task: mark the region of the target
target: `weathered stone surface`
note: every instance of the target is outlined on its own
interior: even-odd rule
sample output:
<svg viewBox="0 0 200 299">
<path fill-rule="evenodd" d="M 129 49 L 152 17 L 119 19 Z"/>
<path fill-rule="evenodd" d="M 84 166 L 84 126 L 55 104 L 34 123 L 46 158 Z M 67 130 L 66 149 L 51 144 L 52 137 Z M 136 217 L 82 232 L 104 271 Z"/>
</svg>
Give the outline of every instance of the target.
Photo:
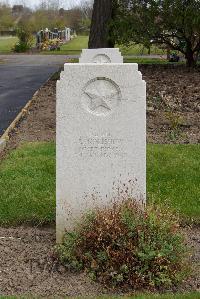
<svg viewBox="0 0 200 299">
<path fill-rule="evenodd" d="M 139 200 L 145 201 L 146 183 L 146 85 L 138 68 L 137 64 L 89 64 L 66 64 L 60 80 L 57 84 L 57 241 L 60 242 L 65 229 L 73 229 L 75 222 L 81 217 L 82 213 L 96 206 L 102 206 L 109 203 L 112 199 L 119 200 L 127 194 Z"/>
<path fill-rule="evenodd" d="M 82 52 L 81 56 L 79 60 L 80 63 L 123 63 L 123 58 L 118 48 L 100 48 L 98 49 L 83 49 Z"/>
</svg>

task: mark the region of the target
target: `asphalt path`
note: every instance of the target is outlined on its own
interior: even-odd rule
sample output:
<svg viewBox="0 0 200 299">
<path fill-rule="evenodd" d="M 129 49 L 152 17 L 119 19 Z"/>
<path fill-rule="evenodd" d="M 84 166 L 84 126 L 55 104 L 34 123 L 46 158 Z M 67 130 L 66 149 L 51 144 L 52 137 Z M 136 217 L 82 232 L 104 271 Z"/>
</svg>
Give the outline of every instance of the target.
<svg viewBox="0 0 200 299">
<path fill-rule="evenodd" d="M 0 55 L 0 137 L 12 122 L 21 110 L 32 97 L 33 95 L 48 78 L 62 66 L 69 57 L 69 56 L 54 55 L 50 56 L 40 55 Z"/>
</svg>

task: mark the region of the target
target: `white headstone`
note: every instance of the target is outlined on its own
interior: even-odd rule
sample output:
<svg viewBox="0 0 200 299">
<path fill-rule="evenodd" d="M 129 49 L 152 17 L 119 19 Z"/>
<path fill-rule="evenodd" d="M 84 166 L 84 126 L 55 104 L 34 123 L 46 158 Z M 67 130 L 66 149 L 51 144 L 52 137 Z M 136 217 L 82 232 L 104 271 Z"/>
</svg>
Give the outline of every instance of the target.
<svg viewBox="0 0 200 299">
<path fill-rule="evenodd" d="M 123 63 L 123 58 L 118 48 L 100 48 L 98 49 L 83 49 L 82 52 L 81 56 L 79 60 L 80 63 Z"/>
<path fill-rule="evenodd" d="M 65 30 L 65 37 L 66 41 L 70 41 L 71 37 L 71 29 L 66 27 Z"/>
<path fill-rule="evenodd" d="M 123 198 L 121 192 L 125 192 L 137 200 L 145 201 L 146 185 L 146 85 L 138 68 L 137 64 L 95 64 L 65 64 L 64 70 L 61 74 L 61 79 L 57 83 L 57 242 L 61 241 L 65 229 L 71 230 L 83 213 L 95 206 L 102 206 L 109 203 L 113 199 Z"/>
</svg>

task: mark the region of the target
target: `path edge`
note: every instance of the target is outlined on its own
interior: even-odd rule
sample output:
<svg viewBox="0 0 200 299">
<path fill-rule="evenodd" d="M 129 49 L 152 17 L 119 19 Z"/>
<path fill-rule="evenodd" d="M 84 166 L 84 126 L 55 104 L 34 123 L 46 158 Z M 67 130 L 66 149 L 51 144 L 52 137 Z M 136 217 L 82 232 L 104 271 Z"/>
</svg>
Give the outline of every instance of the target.
<svg viewBox="0 0 200 299">
<path fill-rule="evenodd" d="M 10 139 L 9 135 L 11 131 L 15 128 L 22 118 L 27 114 L 32 103 L 35 99 L 35 98 L 38 94 L 40 89 L 51 79 L 54 74 L 54 72 L 38 89 L 33 95 L 32 97 L 21 110 L 19 113 L 0 138 L 0 155 L 5 149 L 7 144 Z"/>
<path fill-rule="evenodd" d="M 23 117 L 24 116 L 26 115 L 35 97 L 36 96 L 37 96 L 39 90 L 37 90 L 33 95 L 33 96 L 21 110 L 19 113 L 0 138 L 0 153 L 4 150 L 10 138 L 9 135 L 10 133 L 16 126 Z"/>
</svg>

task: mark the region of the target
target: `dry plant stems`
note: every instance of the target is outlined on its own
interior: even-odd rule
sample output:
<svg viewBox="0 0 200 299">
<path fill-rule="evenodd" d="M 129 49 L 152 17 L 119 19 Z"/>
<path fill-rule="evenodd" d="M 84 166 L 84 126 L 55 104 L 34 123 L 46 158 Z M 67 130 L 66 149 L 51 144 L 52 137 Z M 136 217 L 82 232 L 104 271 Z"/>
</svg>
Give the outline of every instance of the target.
<svg viewBox="0 0 200 299">
<path fill-rule="evenodd" d="M 87 214 L 73 232 L 66 232 L 62 245 L 57 246 L 57 252 L 62 263 L 70 270 L 86 270 L 92 279 L 99 281 L 107 286 L 137 289 L 145 288 L 150 289 L 154 289 L 173 285 L 181 282 L 188 273 L 188 268 L 187 264 L 188 252 L 185 246 L 183 237 L 179 231 L 179 226 L 176 215 L 172 214 L 169 209 L 163 209 L 157 206 L 149 206 L 144 209 L 132 199 L 127 199 L 119 203 L 113 203 L 111 207 L 99 209 L 94 212 Z"/>
<path fill-rule="evenodd" d="M 171 111 L 167 112 L 166 113 L 166 117 L 169 122 L 170 130 L 170 136 L 169 134 L 170 139 L 176 139 L 181 133 L 181 125 L 183 124 L 183 120 L 181 116 L 176 113 L 175 113 Z"/>
</svg>

